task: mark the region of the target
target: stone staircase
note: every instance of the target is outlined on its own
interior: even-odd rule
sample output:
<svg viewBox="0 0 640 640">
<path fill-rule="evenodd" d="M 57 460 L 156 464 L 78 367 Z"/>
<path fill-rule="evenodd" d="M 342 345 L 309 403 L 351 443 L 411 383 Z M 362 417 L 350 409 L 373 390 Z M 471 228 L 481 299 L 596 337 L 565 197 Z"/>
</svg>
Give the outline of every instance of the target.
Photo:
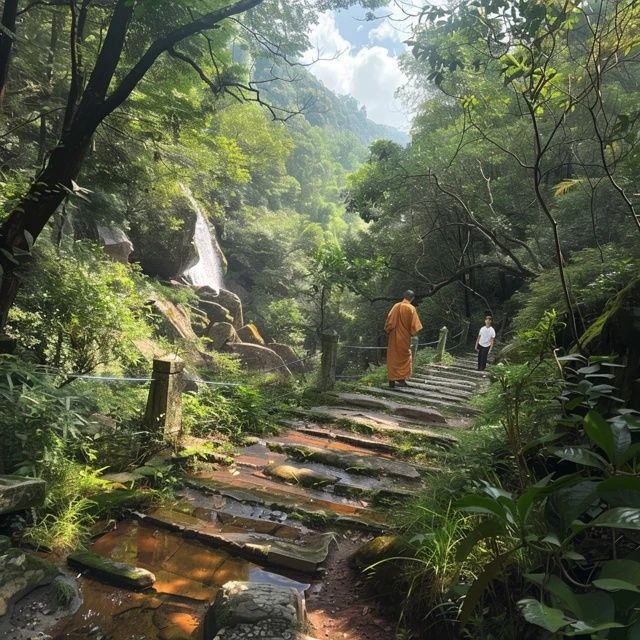
<svg viewBox="0 0 640 640">
<path fill-rule="evenodd" d="M 232 464 L 206 463 L 187 478 L 175 504 L 136 514 L 96 541 L 91 550 L 103 557 L 152 571 L 156 580 L 152 590 L 135 595 L 136 626 L 162 640 L 193 638 L 225 640 L 239 636 L 231 629 L 223 631 L 202 622 L 211 603 L 226 583 L 267 584 L 304 594 L 312 584 L 318 584 L 325 563 L 338 542 L 351 536 L 371 536 L 387 530 L 387 508 L 418 493 L 432 473 L 437 473 L 440 459 L 457 442 L 456 431 L 467 427 L 474 410 L 469 399 L 487 384 L 486 376 L 475 371 L 471 357 L 462 357 L 449 366 L 435 365 L 418 370 L 407 388 L 366 387 L 354 393 L 335 393 L 328 404 L 298 411 L 294 418 L 283 421 L 284 430 L 276 437 L 256 440 L 239 450 Z M 108 600 L 113 606 L 95 607 L 95 600 L 104 595 L 104 586 L 82 577 L 85 601 L 79 613 L 58 630 L 61 638 L 79 638 L 97 628 L 113 639 L 125 638 L 131 621 L 122 606 L 124 592 L 112 590 Z M 309 596 L 306 608 L 314 614 L 314 595 Z M 344 639 L 355 640 L 357 635 L 344 635 Z"/>
</svg>

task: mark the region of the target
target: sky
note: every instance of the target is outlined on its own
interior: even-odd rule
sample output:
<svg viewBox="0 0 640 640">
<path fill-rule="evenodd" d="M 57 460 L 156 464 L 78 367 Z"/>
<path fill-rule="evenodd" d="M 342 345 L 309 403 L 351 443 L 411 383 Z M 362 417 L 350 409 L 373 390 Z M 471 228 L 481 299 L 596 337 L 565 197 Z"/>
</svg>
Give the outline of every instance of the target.
<svg viewBox="0 0 640 640">
<path fill-rule="evenodd" d="M 406 78 L 400 68 L 398 57 L 407 50 L 404 41 L 410 37 L 410 25 L 416 18 L 410 15 L 417 12 L 410 1 L 393 0 L 386 7 L 375 11 L 376 20 L 366 21 L 367 11 L 357 5 L 347 10 L 327 12 L 321 15 L 309 38 L 313 48 L 305 56 L 305 61 L 318 60 L 308 69 L 330 89 L 339 94 L 350 94 L 366 107 L 369 118 L 378 123 L 393 126 L 404 131 L 409 131 L 411 114 L 394 93 L 406 83 Z"/>
</svg>

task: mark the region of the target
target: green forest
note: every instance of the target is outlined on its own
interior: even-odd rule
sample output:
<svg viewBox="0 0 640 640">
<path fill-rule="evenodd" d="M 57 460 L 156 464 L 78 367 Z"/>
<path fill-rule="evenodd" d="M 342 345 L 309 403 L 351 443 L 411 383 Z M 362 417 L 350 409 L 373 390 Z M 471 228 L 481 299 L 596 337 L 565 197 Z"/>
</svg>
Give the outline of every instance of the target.
<svg viewBox="0 0 640 640">
<path fill-rule="evenodd" d="M 438 3 L 370 0 L 3 0 L 0 15 L 0 638 L 151 640 L 262 638 L 374 640 L 538 640 L 568 638 L 638 640 L 640 634 L 640 4 L 633 0 L 462 0 Z M 314 75 L 312 31 L 326 17 L 358 10 L 363 25 L 395 20 L 402 28 L 401 97 L 412 117 L 407 132 L 373 121 L 355 97 L 334 93 Z M 405 295 L 425 327 L 403 347 L 411 374 L 398 389 L 385 364 L 395 338 L 387 314 Z M 495 330 L 487 371 L 478 371 L 479 329 L 490 316 Z"/>
</svg>

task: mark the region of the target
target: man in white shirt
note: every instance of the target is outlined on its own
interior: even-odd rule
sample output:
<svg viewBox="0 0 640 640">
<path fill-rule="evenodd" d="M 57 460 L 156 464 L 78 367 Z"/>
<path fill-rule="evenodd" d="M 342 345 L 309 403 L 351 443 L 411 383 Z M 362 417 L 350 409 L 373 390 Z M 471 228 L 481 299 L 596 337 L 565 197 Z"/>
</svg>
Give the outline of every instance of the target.
<svg viewBox="0 0 640 640">
<path fill-rule="evenodd" d="M 494 346 L 496 333 L 492 326 L 492 317 L 488 315 L 485 318 L 485 324 L 480 330 L 477 338 L 475 348 L 478 352 L 478 371 L 485 371 L 486 367 L 488 356 Z"/>
</svg>

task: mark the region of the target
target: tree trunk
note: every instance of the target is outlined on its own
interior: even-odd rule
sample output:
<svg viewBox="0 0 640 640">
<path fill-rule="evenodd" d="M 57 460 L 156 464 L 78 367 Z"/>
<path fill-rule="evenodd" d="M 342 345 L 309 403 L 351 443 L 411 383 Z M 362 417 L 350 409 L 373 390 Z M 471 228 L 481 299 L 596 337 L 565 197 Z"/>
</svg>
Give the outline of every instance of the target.
<svg viewBox="0 0 640 640">
<path fill-rule="evenodd" d="M 72 188 L 72 183 L 77 177 L 90 145 L 91 135 L 96 126 L 86 122 L 84 128 L 78 123 L 72 135 L 64 136 L 57 148 L 53 151 L 45 168 L 34 182 L 26 195 L 5 221 L 0 228 L 0 265 L 2 269 L 2 281 L 0 287 L 0 334 L 6 325 L 9 311 L 13 304 L 18 290 L 20 279 L 16 263 L 8 257 L 15 256 L 21 251 L 28 252 L 33 242 L 37 239 L 49 220 Z"/>
<path fill-rule="evenodd" d="M 0 109 L 2 107 L 6 90 L 10 61 L 12 47 L 16 30 L 16 21 L 18 5 L 18 0 L 5 0 L 1 22 L 2 28 L 0 32 Z M 12 33 L 11 37 L 7 32 Z"/>
</svg>

